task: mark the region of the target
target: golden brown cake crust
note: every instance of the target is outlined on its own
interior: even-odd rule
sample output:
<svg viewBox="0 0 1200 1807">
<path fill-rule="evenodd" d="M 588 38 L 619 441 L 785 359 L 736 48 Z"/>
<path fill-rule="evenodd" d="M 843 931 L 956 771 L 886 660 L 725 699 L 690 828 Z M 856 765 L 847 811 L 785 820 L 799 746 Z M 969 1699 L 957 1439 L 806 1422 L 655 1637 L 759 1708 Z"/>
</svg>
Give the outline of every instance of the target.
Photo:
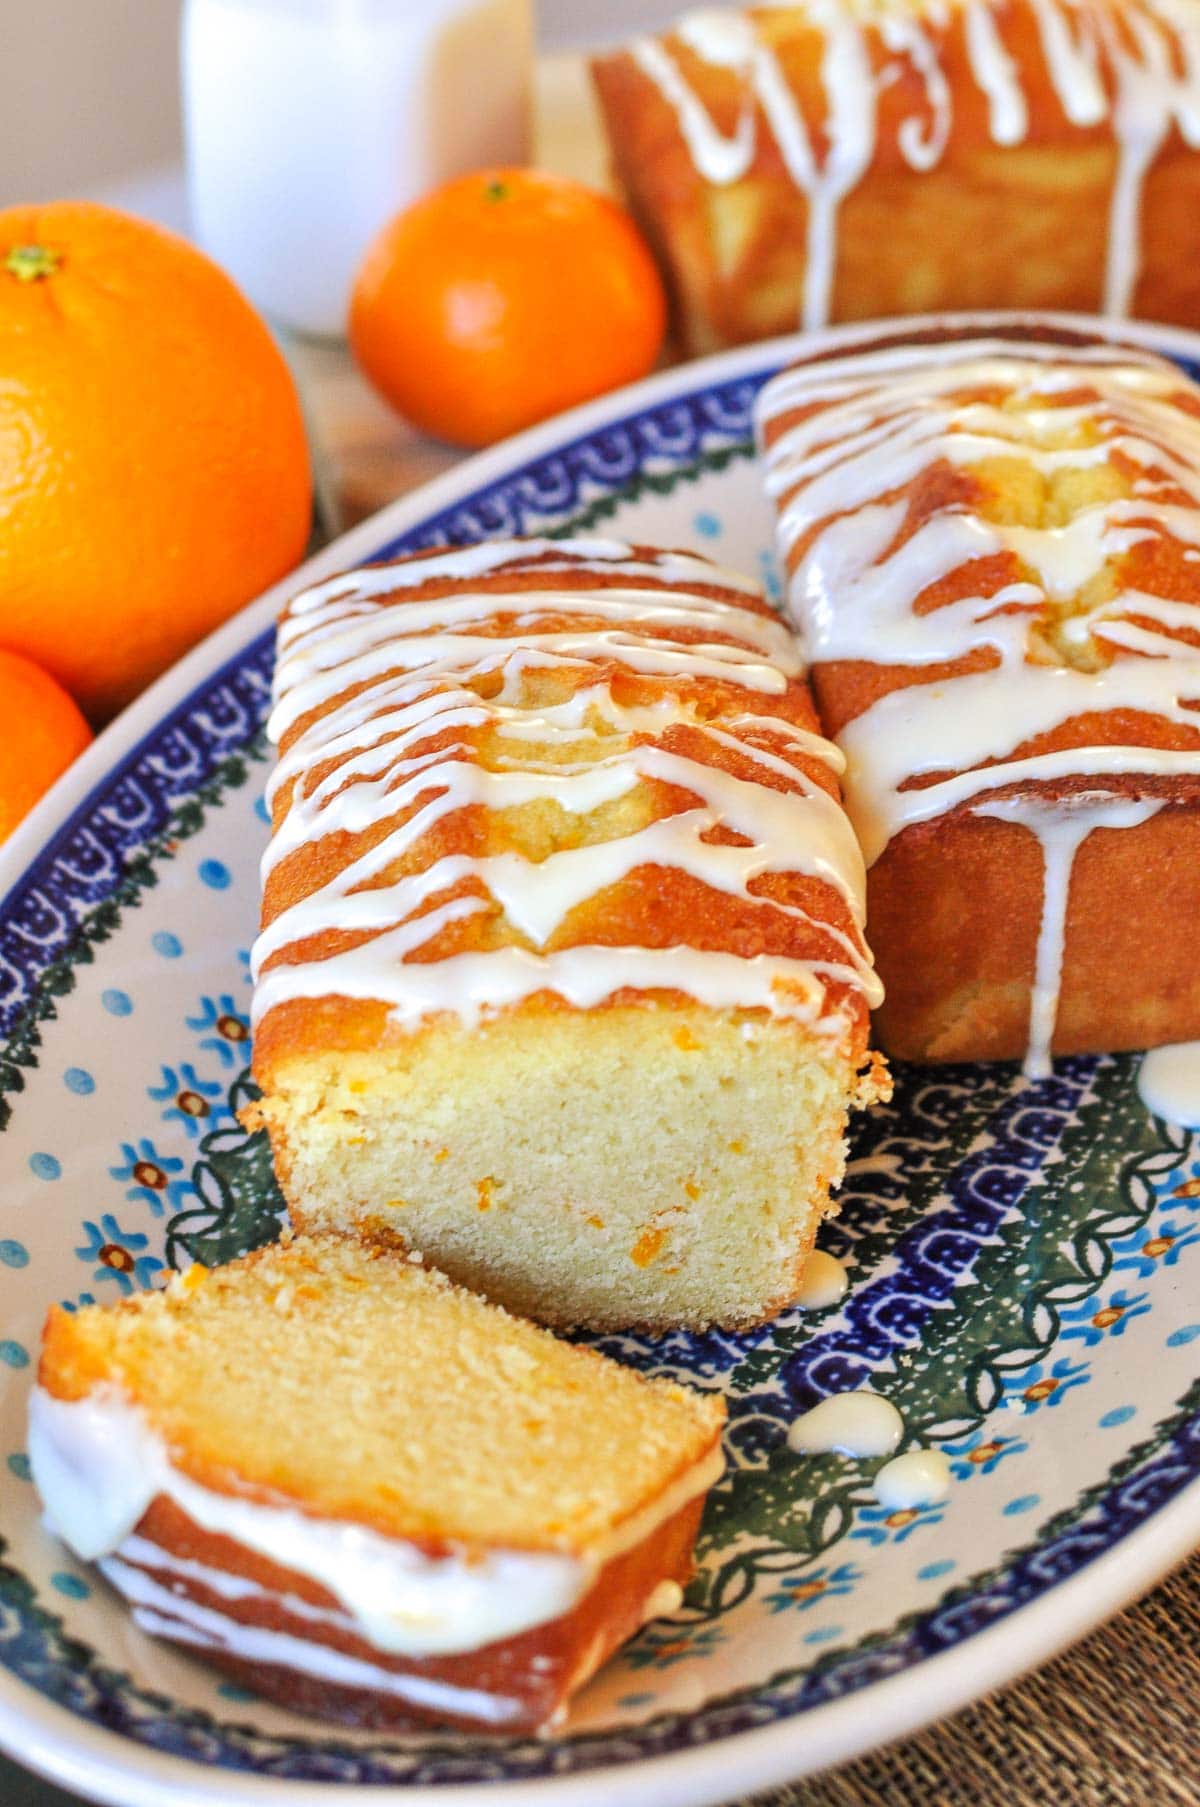
<svg viewBox="0 0 1200 1807">
<path fill-rule="evenodd" d="M 1146 820 L 1107 830 L 1100 819 L 1072 857 L 1052 1051 L 1058 1053 L 1132 1049 L 1192 1039 L 1200 1033 L 1200 986 L 1189 929 L 1200 905 L 1200 727 L 1144 709 L 1104 706 L 1105 690 L 1097 681 L 1094 702 L 1044 731 L 1012 734 L 1012 744 L 970 769 L 1078 750 L 1080 769 L 1049 779 L 1001 784 L 983 798 L 988 806 L 1030 801 L 1085 811 L 1101 789 L 1107 798 L 1160 804 Z M 1030 1046 L 1030 1005 L 1046 898 L 1044 850 L 1022 822 L 980 813 L 979 793 L 893 835 L 868 868 L 868 918 L 886 996 L 875 1020 L 882 1043 L 893 1056 L 919 1061 L 1021 1058 Z M 1134 541 L 1109 559 L 1104 579 L 1115 594 L 1133 597 L 1123 615 L 1138 628 L 1168 632 L 1180 653 L 1200 645 L 1200 569 L 1190 538 L 1167 531 Z M 999 654 L 974 651 L 937 665 L 816 658 L 810 675 L 825 730 L 843 738 L 881 700 L 910 686 L 943 685 L 999 666 Z M 899 546 L 951 511 L 978 519 L 1001 519 L 997 495 L 1020 474 L 936 461 L 892 493 L 905 503 Z M 994 596 L 1029 576 L 1015 552 L 964 564 L 914 601 L 914 611 L 930 614 L 972 595 Z M 1017 322 L 995 329 L 992 351 L 1019 359 L 1024 345 L 1074 352 L 1110 348 L 1114 359 L 1145 359 L 1145 351 L 1109 336 Z M 861 357 L 864 383 L 873 382 L 871 355 L 910 346 L 979 345 L 979 328 L 871 334 L 796 365 L 799 370 Z M 1195 498 L 1171 478 L 1165 451 L 1151 489 L 1119 446 L 1101 466 L 1117 495 L 1135 483 L 1200 526 Z M 1095 748 L 1169 751 L 1182 756 L 1180 770 L 1106 772 L 1101 781 L 1089 767 Z M 766 409 L 761 434 L 768 453 L 821 405 Z M 1102 622 L 1079 651 L 1103 673 L 1139 652 L 1105 642 Z M 936 784 L 960 768 L 937 761 L 935 735 L 906 793 Z M 1184 420 L 1200 420 L 1200 391 L 1179 373 L 1168 401 Z M 787 563 L 795 573 L 821 537 L 819 520 L 791 543 Z M 1036 635 L 1035 660 L 1052 659 L 1062 623 L 1052 619 Z M 1166 631 L 1138 595 L 1183 606 Z M 1077 391 L 1066 399 L 1100 408 L 1082 367 Z M 798 489 L 784 487 L 776 499 L 782 512 Z M 1141 423 L 1148 444 L 1160 428 Z"/>
<path fill-rule="evenodd" d="M 763 901 L 717 890 L 677 867 L 640 866 L 575 909 L 545 944 L 546 952 L 579 945 L 666 948 L 680 944 L 734 953 L 743 959 L 777 955 L 801 961 L 845 960 L 837 935 L 863 943 L 843 896 L 830 884 L 801 870 L 766 872 L 754 885 Z M 562 681 L 568 689 L 605 684 L 627 708 L 678 702 L 680 720 L 655 737 L 663 748 L 782 792 L 810 783 L 837 798 L 837 780 L 819 757 L 789 748 L 795 781 L 696 731 L 688 721 L 761 713 L 766 736 L 778 725 L 820 733 L 812 699 L 803 678 L 792 678 L 781 693 L 753 693 L 718 676 L 633 671 L 616 660 L 593 659 Z M 289 1058 L 313 1050 L 372 1050 L 410 1041 L 422 1028 L 403 1025 L 384 1001 L 331 995 L 284 1001 L 255 1023 L 253 1076 L 270 1093 Z M 482 632 L 511 632 L 513 595 L 565 590 L 621 590 L 630 580 L 618 567 L 604 573 L 580 559 L 514 543 L 514 559 L 498 572 L 469 577 L 438 577 L 410 586 L 388 603 L 399 618 L 407 606 L 466 593 L 495 594 L 506 603 Z M 336 833 L 303 842 L 271 871 L 263 892 L 262 928 L 323 887 L 398 823 L 385 815 L 360 834 Z M 480 807 L 445 815 L 409 850 L 402 870 L 417 870 L 458 855 L 470 858 L 516 846 L 496 813 Z M 428 962 L 523 942 L 497 908 L 468 915 L 429 939 L 413 957 Z M 869 1015 L 859 988 L 832 975 L 826 982 L 830 1010 L 846 1020 L 850 1056 L 856 1066 L 865 1058 Z M 442 732 L 421 742 L 421 755 L 458 750 L 485 766 L 494 758 L 495 729 L 488 726 Z M 293 960 L 318 961 L 365 938 L 337 929 L 322 931 L 267 958 L 262 971 Z M 749 592 L 731 594 L 714 565 L 711 582 L 704 581 L 703 561 L 688 553 L 698 569 L 688 584 L 696 595 L 739 606 L 750 618 L 775 619 L 767 603 Z M 652 814 L 668 815 L 688 806 L 687 791 L 659 783 L 646 803 Z M 711 630 L 656 623 L 654 630 L 685 651 Z M 536 992 L 514 1008 L 535 1016 L 567 1008 L 553 991 Z M 600 1012 L 647 1000 L 643 988 L 618 988 L 595 1007 Z M 669 600 L 678 588 L 667 572 L 638 577 L 639 588 Z M 293 786 L 284 782 L 272 796 L 272 826 L 278 831 L 290 811 Z M 279 745 L 282 759 L 312 722 L 304 715 L 291 722 Z M 535 622 L 538 633 L 589 622 L 550 613 Z M 440 902 L 477 891 L 479 882 L 468 877 L 439 893 Z M 651 563 L 673 557 L 670 551 L 633 544 L 631 557 Z M 393 570 L 454 549 L 437 548 L 392 562 Z M 332 760 L 309 774 L 310 789 L 337 767 Z M 664 989 L 655 994 L 666 1003 L 684 1006 L 688 999 Z M 372 881 L 384 885 L 399 874 L 390 866 Z M 733 635 L 717 630 L 710 638 L 731 644 Z M 646 629 L 631 621 L 623 630 L 633 636 Z M 354 688 L 331 699 L 343 704 Z"/>
<path fill-rule="evenodd" d="M 1074 119 L 1063 102 L 1071 88 L 1053 77 L 1033 0 L 990 0 L 986 10 L 1015 75 L 1020 101 L 1001 142 L 968 48 L 967 19 L 984 0 L 959 0 L 941 11 L 918 4 L 875 6 L 840 0 L 844 16 L 860 22 L 864 54 L 877 86 L 869 162 L 837 206 L 835 276 L 822 323 L 923 312 L 992 308 L 1103 311 L 1112 216 L 1121 149 L 1114 123 L 1072 100 Z M 808 203 L 789 173 L 762 103 L 741 67 L 723 67 L 702 57 L 678 30 L 656 40 L 718 131 L 731 143 L 751 116 L 755 151 L 744 173 L 731 182 L 707 181 L 689 147 L 675 107 L 630 46 L 597 56 L 590 64 L 617 178 L 667 276 L 683 346 L 691 354 L 790 331 L 800 324 L 808 245 Z M 1136 273 L 1125 311 L 1150 319 L 1193 325 L 1200 317 L 1200 157 L 1171 117 L 1151 155 L 1129 248 Z M 830 99 L 822 75 L 828 45 L 803 4 L 745 9 L 759 42 L 775 60 L 819 158 L 828 154 Z M 1115 89 L 1111 44 L 1138 63 L 1137 41 L 1115 0 L 1096 0 L 1068 9 L 1051 0 L 1068 42 L 1098 32 L 1097 63 L 1110 96 Z M 918 57 L 883 37 L 879 21 L 887 12 L 917 26 L 940 85 L 928 85 Z M 916 166 L 903 153 L 907 135 L 933 147 Z M 1149 36 L 1174 43 L 1172 31 L 1152 15 Z"/>
<path fill-rule="evenodd" d="M 974 818 L 966 810 L 936 826 L 908 829 L 883 855 L 869 878 L 872 936 L 889 991 L 877 1018 L 877 1034 L 892 1056 L 922 1062 L 1023 1059 L 1029 1042 L 1029 1003 L 1042 910 L 1042 860 L 1035 842 L 1016 825 Z M 1139 827 L 1092 834 L 1076 854 L 1053 1051 L 1060 1054 L 1138 1049 L 1194 1039 L 1200 1034 L 1200 980 L 1190 928 L 1200 913 L 1200 787 L 1192 786 L 1192 799 L 1166 809 Z M 1133 795 L 1135 780 L 1113 786 Z"/>
<path fill-rule="evenodd" d="M 361 1727 L 399 1730 L 429 1722 L 477 1732 L 533 1733 L 557 1721 L 571 1697 L 644 1622 L 651 1597 L 664 1581 L 685 1587 L 693 1572 L 693 1548 L 704 1505 L 701 1497 L 682 1507 L 633 1548 L 606 1562 L 588 1592 L 562 1617 L 472 1652 L 415 1660 L 387 1655 L 344 1626 L 311 1619 L 289 1608 L 288 1596 L 336 1617 L 342 1611 L 336 1598 L 304 1576 L 272 1563 L 230 1539 L 203 1531 L 169 1499 L 158 1497 L 141 1520 L 135 1535 L 167 1559 L 158 1568 L 149 1549 L 130 1565 L 179 1599 L 225 1621 L 233 1637 L 237 1627 L 259 1628 L 328 1650 L 393 1675 L 472 1695 L 490 1695 L 511 1705 L 500 1722 L 448 1704 L 428 1705 L 368 1686 L 350 1686 L 206 1645 L 203 1658 L 260 1696 L 294 1712 Z M 182 1561 L 251 1583 L 258 1592 L 233 1598 L 176 1569 Z M 186 1610 L 178 1620 L 182 1634 L 188 1631 Z"/>
</svg>

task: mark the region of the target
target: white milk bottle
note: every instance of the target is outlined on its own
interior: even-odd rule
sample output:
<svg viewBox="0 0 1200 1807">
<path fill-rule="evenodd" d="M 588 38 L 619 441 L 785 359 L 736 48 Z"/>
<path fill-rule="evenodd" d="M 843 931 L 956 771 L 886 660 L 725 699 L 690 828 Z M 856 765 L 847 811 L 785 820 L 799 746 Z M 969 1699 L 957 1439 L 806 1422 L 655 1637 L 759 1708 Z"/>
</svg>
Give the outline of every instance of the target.
<svg viewBox="0 0 1200 1807">
<path fill-rule="evenodd" d="M 317 335 L 342 336 L 354 273 L 371 238 L 393 213 L 444 180 L 482 165 L 525 162 L 529 153 L 532 34 L 531 0 L 186 0 L 182 32 L 182 76 L 191 210 L 195 236 L 263 311 L 285 326 Z"/>
</svg>

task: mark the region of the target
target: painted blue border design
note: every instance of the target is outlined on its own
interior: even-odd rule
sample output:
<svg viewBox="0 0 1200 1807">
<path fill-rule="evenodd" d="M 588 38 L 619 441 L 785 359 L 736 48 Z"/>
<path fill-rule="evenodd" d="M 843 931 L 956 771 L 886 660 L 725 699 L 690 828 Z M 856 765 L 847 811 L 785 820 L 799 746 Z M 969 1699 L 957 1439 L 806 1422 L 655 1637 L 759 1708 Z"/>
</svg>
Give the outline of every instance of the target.
<svg viewBox="0 0 1200 1807">
<path fill-rule="evenodd" d="M 664 1715 L 628 1731 L 592 1734 L 550 1742 L 533 1739 L 505 1744 L 476 1740 L 421 1744 L 340 1742 L 335 1732 L 316 1739 L 271 1736 L 241 1722 L 218 1725 L 201 1711 L 176 1709 L 165 1697 L 138 1689 L 121 1672 L 106 1668 L 72 1669 L 54 1659 L 55 1622 L 36 1609 L 14 1612 L 0 1600 L 0 1661 L 32 1686 L 82 1716 L 154 1749 L 209 1764 L 296 1781 L 375 1785 L 433 1786 L 545 1777 L 608 1767 L 695 1748 L 808 1712 L 861 1690 L 961 1644 L 1072 1577 L 1148 1521 L 1200 1474 L 1200 1386 L 1196 1382 L 1171 1426 L 1166 1445 L 1149 1461 L 1140 1452 L 1159 1447 L 1155 1438 L 1134 1451 L 1077 1515 L 1073 1509 L 1046 1527 L 1042 1536 L 1012 1553 L 1004 1567 L 951 1589 L 933 1609 L 904 1619 L 888 1633 L 776 1677 L 769 1684 L 710 1702 L 694 1714 Z"/>
<path fill-rule="evenodd" d="M 202 1712 L 181 1709 L 98 1661 L 75 1667 L 61 1656 L 64 1633 L 18 1575 L 0 1596 L 0 1661 L 29 1685 L 85 1718 L 156 1750 L 238 1770 L 295 1780 L 367 1784 L 443 1785 L 577 1773 L 693 1748 L 809 1711 L 963 1643 L 1082 1570 L 1147 1521 L 1200 1474 L 1200 1387 L 1198 1382 L 1154 1436 L 1129 1453 L 1109 1477 L 989 1575 L 975 1577 L 885 1633 L 685 1715 L 663 1715 L 640 1727 L 559 1740 L 499 1744 L 476 1740 L 351 1743 L 328 1733 L 316 1738 L 270 1736 L 243 1722 L 217 1723 Z M 273 635 L 266 631 L 233 656 L 183 700 L 92 790 L 0 904 L 0 1035 L 9 1036 L 35 1001 L 45 969 L 71 952 L 85 915 L 110 899 L 177 809 L 255 739 L 268 711 Z M 749 448 L 753 401 L 771 368 L 667 400 L 607 425 L 483 487 L 379 548 L 380 559 L 442 541 L 464 541 L 540 531 L 630 488 L 669 480 L 715 454 L 734 457 Z M 1004 1113 L 986 1159 L 994 1166 L 1029 1171 L 1042 1150 L 1015 1113 Z M 845 1361 L 844 1351 L 814 1340 L 792 1382 L 807 1389 L 815 1363 Z M 1077 1062 L 1061 1074 L 1066 1090 L 1086 1083 L 1094 1062 Z"/>
</svg>

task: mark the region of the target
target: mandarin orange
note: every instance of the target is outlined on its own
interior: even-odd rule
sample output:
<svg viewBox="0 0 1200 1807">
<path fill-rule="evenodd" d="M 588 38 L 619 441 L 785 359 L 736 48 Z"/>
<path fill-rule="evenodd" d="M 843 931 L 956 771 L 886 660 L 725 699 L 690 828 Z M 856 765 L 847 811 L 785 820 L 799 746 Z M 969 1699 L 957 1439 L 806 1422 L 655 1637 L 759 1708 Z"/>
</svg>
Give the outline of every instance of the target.
<svg viewBox="0 0 1200 1807">
<path fill-rule="evenodd" d="M 25 652 L 58 677 L 95 721 L 107 717 L 209 630 L 289 569 L 304 550 L 310 524 L 311 490 L 305 429 L 291 373 L 265 325 L 219 267 L 177 236 L 97 204 L 58 204 L 0 210 L 0 644 Z"/>
<path fill-rule="evenodd" d="M 25 657 L 0 649 L 0 718 L 6 725 L 0 740 L 0 842 L 6 838 L 61 773 L 91 741 L 91 731 L 74 700 L 53 677 Z"/>
<path fill-rule="evenodd" d="M 394 219 L 370 247 L 355 284 L 350 317 L 351 348 L 368 379 L 398 411 L 426 432 L 462 445 L 481 446 L 647 373 L 656 362 L 666 327 L 666 300 L 653 257 L 629 216 L 610 199 L 573 181 L 530 170 L 499 169 L 467 175 L 443 186 Z"/>
</svg>

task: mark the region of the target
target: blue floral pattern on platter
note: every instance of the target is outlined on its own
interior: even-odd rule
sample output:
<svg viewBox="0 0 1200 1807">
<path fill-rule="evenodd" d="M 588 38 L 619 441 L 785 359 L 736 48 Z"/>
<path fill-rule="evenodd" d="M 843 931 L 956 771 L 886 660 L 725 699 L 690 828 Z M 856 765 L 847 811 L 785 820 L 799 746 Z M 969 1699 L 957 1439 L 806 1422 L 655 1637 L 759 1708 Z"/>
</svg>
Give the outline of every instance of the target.
<svg viewBox="0 0 1200 1807">
<path fill-rule="evenodd" d="M 119 1610 L 38 1527 L 20 1430 L 41 1310 L 119 1297 L 194 1259 L 219 1261 L 274 1234 L 278 1204 L 264 1147 L 236 1122 L 249 1090 L 246 942 L 253 929 L 272 642 L 261 634 L 182 699 L 61 826 L 0 907 L 0 1111 L 17 1186 L 0 1211 L 0 1435 L 0 1663 L 31 1687 L 138 1745 L 243 1772 L 307 1781 L 431 1784 L 544 1777 L 628 1764 L 811 1712 L 960 1645 L 1084 1569 L 1200 1477 L 1200 1386 L 1180 1279 L 1200 1269 L 1200 1142 L 1149 1120 L 1136 1101 L 1129 1057 L 1060 1061 L 1052 1078 L 1027 1086 L 1008 1068 L 900 1070 L 895 1101 L 858 1125 L 840 1213 L 822 1239 L 850 1267 L 853 1287 L 842 1307 L 808 1317 L 792 1312 L 748 1334 L 599 1339 L 623 1359 L 727 1393 L 729 1469 L 705 1515 L 699 1572 L 678 1615 L 648 1627 L 588 1691 L 561 1740 L 501 1742 L 425 1732 L 392 1739 L 329 1731 L 263 1706 L 149 1642 L 111 1639 Z M 694 385 L 513 470 L 378 547 L 379 556 L 444 541 L 572 527 L 696 546 L 775 581 L 765 512 L 748 455 L 750 410 L 765 371 Z M 900 1404 L 911 1436 L 944 1447 L 955 1479 L 947 1502 L 896 1512 L 873 1501 L 869 1465 L 792 1456 L 784 1440 L 790 1418 L 827 1392 L 866 1382 Z"/>
</svg>

